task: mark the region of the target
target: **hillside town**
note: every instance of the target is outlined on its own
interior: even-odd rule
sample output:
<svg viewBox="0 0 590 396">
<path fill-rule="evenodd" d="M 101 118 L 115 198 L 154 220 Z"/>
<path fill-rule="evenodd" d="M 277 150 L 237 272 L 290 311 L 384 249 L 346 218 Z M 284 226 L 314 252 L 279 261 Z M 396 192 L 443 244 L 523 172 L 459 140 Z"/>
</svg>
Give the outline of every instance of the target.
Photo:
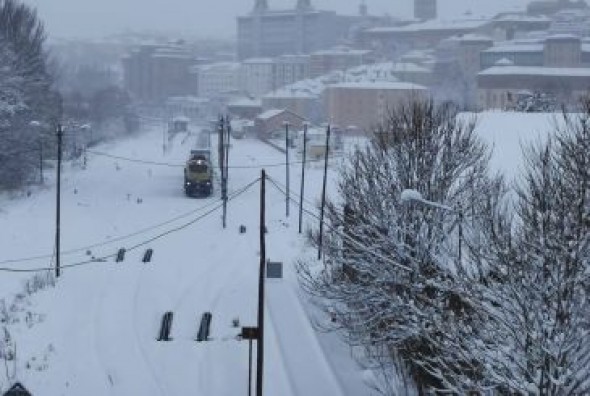
<svg viewBox="0 0 590 396">
<path fill-rule="evenodd" d="M 556 110 L 560 104 L 573 104 L 590 86 L 590 10 L 584 1 L 532 1 L 522 12 L 505 12 L 486 18 L 469 13 L 454 20 L 437 19 L 437 0 L 414 0 L 414 19 L 373 16 L 365 1 L 361 2 L 357 15 L 340 15 L 333 11 L 317 9 L 311 1 L 298 1 L 289 9 L 276 9 L 266 0 L 252 3 L 252 12 L 236 19 L 237 42 L 202 45 L 198 42 L 168 37 L 119 36 L 88 44 L 63 41 L 54 43 L 57 51 L 66 53 L 77 73 L 88 72 L 87 85 L 94 79 L 107 78 L 125 88 L 135 103 L 146 108 L 164 108 L 171 114 L 181 113 L 189 117 L 212 118 L 227 111 L 233 116 L 253 122 L 270 110 L 286 110 L 318 125 L 329 122 L 343 129 L 361 131 L 382 120 L 386 113 L 385 109 L 410 95 L 431 95 L 441 101 L 452 100 L 468 111 L 495 110 L 516 110 L 525 111 Z"/>
</svg>

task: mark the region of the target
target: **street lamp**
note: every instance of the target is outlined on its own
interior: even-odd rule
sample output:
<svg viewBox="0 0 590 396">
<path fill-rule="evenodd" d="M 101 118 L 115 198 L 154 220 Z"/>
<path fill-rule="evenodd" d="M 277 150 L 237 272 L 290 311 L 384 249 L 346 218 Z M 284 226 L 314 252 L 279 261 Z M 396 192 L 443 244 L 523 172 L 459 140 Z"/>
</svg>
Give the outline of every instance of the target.
<svg viewBox="0 0 590 396">
<path fill-rule="evenodd" d="M 459 230 L 458 253 L 458 260 L 460 264 L 462 261 L 462 248 L 463 230 L 462 226 L 463 220 L 463 213 L 462 206 L 459 204 L 456 208 L 436 202 L 425 199 L 419 191 L 412 189 L 406 189 L 401 192 L 400 199 L 402 203 L 407 203 L 412 201 L 428 206 L 436 208 L 450 212 L 458 216 L 459 222 Z"/>
</svg>

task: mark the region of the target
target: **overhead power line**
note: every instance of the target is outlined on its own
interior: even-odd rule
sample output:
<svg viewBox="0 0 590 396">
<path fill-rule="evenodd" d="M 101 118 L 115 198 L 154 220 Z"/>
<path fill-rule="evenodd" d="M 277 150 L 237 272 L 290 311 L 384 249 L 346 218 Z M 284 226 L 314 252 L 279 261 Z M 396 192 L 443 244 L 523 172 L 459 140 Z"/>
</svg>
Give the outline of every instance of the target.
<svg viewBox="0 0 590 396">
<path fill-rule="evenodd" d="M 373 256 L 391 264 L 395 266 L 408 271 L 412 271 L 410 268 L 396 262 L 376 252 L 362 243 L 337 229 L 328 223 L 324 224 L 335 234 L 348 241 L 352 243 L 357 247 L 369 254 L 373 255 Z M 287 194 L 285 190 L 281 188 L 277 182 L 273 179 L 267 175 L 267 180 L 274 186 L 277 191 L 286 196 Z M 314 213 L 306 208 L 303 208 L 303 211 L 310 216 L 319 221 L 320 217 L 318 214 Z M 294 198 L 290 198 L 292 202 L 299 204 L 299 202 Z"/>
<path fill-rule="evenodd" d="M 127 251 L 131 251 L 171 234 L 182 230 L 194 224 L 215 212 L 221 208 L 224 203 L 218 203 L 216 206 L 199 216 L 179 226 L 173 228 L 125 249 Z M 118 254 L 115 253 L 106 255 L 100 257 L 69 264 L 63 265 L 60 268 L 71 268 L 94 264 L 106 261 L 106 260 L 114 257 Z M 44 267 L 23 269 L 10 267 L 0 267 L 0 272 L 28 273 L 48 271 L 54 269 L 51 267 Z M 231 194 L 231 196 L 227 199 L 230 201 L 235 199 L 246 192 L 261 179 L 258 178 Z M 27 261 L 31 261 L 31 257 L 26 259 L 4 261 L 0 263 L 3 264 L 8 262 L 13 263 Z M 51 258 L 54 256 L 39 256 L 39 258 Z M 82 249 L 77 249 L 77 251 L 84 250 Z M 170 220 L 167 223 L 174 221 Z M 140 234 L 138 232 L 134 234 Z M 111 244 L 113 241 L 109 241 Z"/>
<path fill-rule="evenodd" d="M 120 160 L 122 161 L 147 165 L 184 168 L 185 164 L 154 161 L 120 156 L 110 154 L 93 150 L 86 150 L 86 153 L 99 156 Z M 282 167 L 287 165 L 285 161 L 279 163 L 252 165 L 231 165 L 227 167 L 230 169 L 254 169 L 278 167 Z M 323 157 L 322 159 L 311 159 L 306 160 L 306 163 L 324 161 Z M 343 155 L 334 155 L 329 158 L 343 158 Z M 289 163 L 292 165 L 295 164 L 301 164 L 303 161 L 297 161 Z"/>
</svg>

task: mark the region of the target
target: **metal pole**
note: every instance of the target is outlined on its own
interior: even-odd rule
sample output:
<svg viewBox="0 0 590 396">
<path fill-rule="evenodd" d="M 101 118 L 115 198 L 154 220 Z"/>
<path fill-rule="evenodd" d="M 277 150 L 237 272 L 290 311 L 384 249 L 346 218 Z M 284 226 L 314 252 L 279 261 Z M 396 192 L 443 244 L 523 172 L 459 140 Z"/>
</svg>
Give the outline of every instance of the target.
<svg viewBox="0 0 590 396">
<path fill-rule="evenodd" d="M 325 158 L 324 175 L 322 193 L 321 203 L 320 226 L 319 234 L 318 253 L 318 260 L 320 260 L 322 251 L 323 243 L 323 234 L 324 214 L 324 210 L 326 198 L 327 173 L 328 169 L 329 140 L 330 138 L 331 126 L 328 124 L 326 136 Z"/>
<path fill-rule="evenodd" d="M 256 396 L 263 396 L 263 376 L 264 340 L 264 284 L 266 257 L 265 246 L 265 186 L 266 174 L 263 168 L 261 178 L 260 212 L 260 258 L 258 296 L 258 327 L 257 362 Z"/>
<path fill-rule="evenodd" d="M 285 150 L 286 156 L 286 217 L 289 218 L 290 194 L 290 184 L 289 173 L 290 169 L 289 156 L 289 124 L 287 121 L 285 124 L 285 128 L 286 136 L 285 134 L 286 152 Z"/>
<path fill-rule="evenodd" d="M 40 183 L 42 184 L 44 183 L 43 168 L 43 144 L 42 137 L 43 136 L 39 135 L 39 156 L 40 176 Z"/>
<path fill-rule="evenodd" d="M 252 339 L 249 339 L 249 361 L 248 380 L 248 396 L 251 396 L 252 386 L 252 346 L 253 342 Z"/>
<path fill-rule="evenodd" d="M 307 139 L 308 125 L 306 122 L 304 125 L 303 148 L 302 168 L 301 179 L 300 201 L 299 204 L 299 226 L 298 231 L 301 235 L 302 231 L 303 204 L 304 196 L 305 171 L 306 163 L 306 153 Z"/>
<path fill-rule="evenodd" d="M 56 264 L 55 273 L 57 279 L 60 275 L 60 204 L 61 182 L 61 173 L 62 151 L 62 146 L 63 130 L 62 125 L 58 125 L 57 130 L 58 147 L 57 160 L 57 177 L 56 200 L 56 233 L 55 238 L 56 260 Z"/>
</svg>

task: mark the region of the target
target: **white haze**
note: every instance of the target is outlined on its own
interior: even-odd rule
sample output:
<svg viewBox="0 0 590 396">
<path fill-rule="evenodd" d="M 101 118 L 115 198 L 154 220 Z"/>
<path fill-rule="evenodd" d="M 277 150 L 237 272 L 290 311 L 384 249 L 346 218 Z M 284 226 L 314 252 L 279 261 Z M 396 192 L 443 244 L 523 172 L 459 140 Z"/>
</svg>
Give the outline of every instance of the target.
<svg viewBox="0 0 590 396">
<path fill-rule="evenodd" d="M 145 30 L 196 35 L 204 37 L 218 37 L 231 38 L 235 36 L 235 17 L 251 11 L 254 0 L 80 0 L 23 0 L 27 3 L 37 7 L 40 16 L 44 21 L 51 37 L 99 37 L 119 32 Z M 471 11 L 474 16 L 508 10 L 523 9 L 527 0 L 439 0 L 439 15 L 443 18 L 452 18 L 464 15 L 466 11 Z M 367 0 L 370 12 L 375 15 L 412 16 L 412 0 Z M 311 0 L 316 8 L 336 10 L 341 13 L 350 14 L 357 13 L 360 0 Z M 295 4 L 297 0 L 268 0 L 272 8 L 289 8 Z"/>
</svg>

